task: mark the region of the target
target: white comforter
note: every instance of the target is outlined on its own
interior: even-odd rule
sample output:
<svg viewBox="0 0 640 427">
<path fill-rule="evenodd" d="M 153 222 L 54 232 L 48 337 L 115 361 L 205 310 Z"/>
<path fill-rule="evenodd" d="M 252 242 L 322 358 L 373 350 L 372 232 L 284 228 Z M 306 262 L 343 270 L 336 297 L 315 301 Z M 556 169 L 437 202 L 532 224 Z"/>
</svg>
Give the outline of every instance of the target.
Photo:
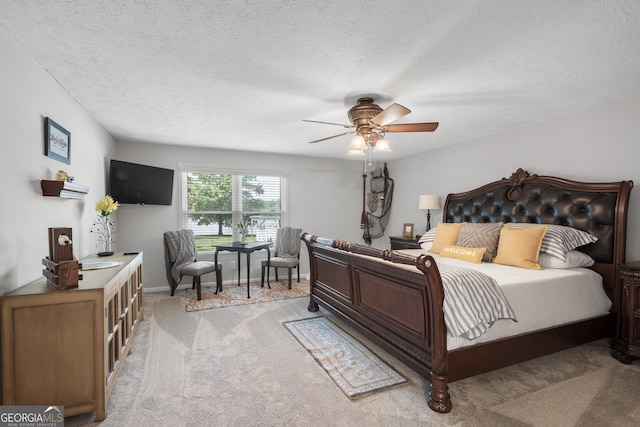
<svg viewBox="0 0 640 427">
<path fill-rule="evenodd" d="M 477 264 L 456 259 L 440 257 L 423 249 L 401 250 L 415 257 L 423 253 L 433 256 L 437 263 L 475 269 L 494 278 L 511 306 L 518 321 L 504 319 L 495 321 L 487 331 L 478 338 L 470 339 L 448 335 L 448 350 L 518 335 L 537 330 L 606 315 L 609 311 L 612 304 L 604 291 L 601 275 L 587 268 L 533 270 L 490 263 Z"/>
</svg>

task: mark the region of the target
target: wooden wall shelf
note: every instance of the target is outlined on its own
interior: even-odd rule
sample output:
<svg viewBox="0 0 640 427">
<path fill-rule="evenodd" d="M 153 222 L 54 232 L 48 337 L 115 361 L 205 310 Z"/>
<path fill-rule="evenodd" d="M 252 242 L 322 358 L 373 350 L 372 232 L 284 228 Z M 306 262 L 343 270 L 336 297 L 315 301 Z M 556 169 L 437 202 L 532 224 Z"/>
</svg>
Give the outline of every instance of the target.
<svg viewBox="0 0 640 427">
<path fill-rule="evenodd" d="M 77 199 L 83 199 L 85 194 L 89 192 L 89 187 L 82 185 L 66 181 L 48 180 L 41 180 L 41 185 L 43 196 Z"/>
</svg>

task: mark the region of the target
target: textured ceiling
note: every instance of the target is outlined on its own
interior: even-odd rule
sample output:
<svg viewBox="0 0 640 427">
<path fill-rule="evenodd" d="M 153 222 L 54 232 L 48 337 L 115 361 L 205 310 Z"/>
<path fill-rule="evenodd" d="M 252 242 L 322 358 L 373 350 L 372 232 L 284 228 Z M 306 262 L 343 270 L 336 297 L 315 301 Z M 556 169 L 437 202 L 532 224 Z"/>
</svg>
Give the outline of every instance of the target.
<svg viewBox="0 0 640 427">
<path fill-rule="evenodd" d="M 344 132 L 341 127 L 301 122 L 305 119 L 348 124 L 346 113 L 360 95 L 371 94 L 383 109 L 395 101 L 413 111 L 395 123 L 439 121 L 441 126 L 433 133 L 386 135 L 394 152 L 378 157 L 383 160 L 402 157 L 617 102 L 640 97 L 640 3 L 636 0 L 463 1 L 421 0 L 409 1 L 331 0 L 261 1 L 126 0 L 30 1 L 0 0 L 0 24 L 99 122 L 117 139 L 341 158 L 347 158 L 348 135 L 312 145 L 309 141 Z"/>
</svg>

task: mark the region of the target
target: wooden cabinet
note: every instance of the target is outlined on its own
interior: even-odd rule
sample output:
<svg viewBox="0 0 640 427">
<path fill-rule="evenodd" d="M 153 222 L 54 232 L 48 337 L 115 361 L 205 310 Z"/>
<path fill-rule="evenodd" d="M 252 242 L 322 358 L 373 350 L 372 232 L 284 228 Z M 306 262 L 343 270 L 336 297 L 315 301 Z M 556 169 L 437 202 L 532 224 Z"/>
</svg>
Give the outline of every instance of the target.
<svg viewBox="0 0 640 427">
<path fill-rule="evenodd" d="M 400 236 L 389 236 L 390 242 L 391 250 L 408 249 L 419 249 L 420 247 L 418 243 L 418 239 L 414 238 L 407 238 Z"/>
<path fill-rule="evenodd" d="M 119 261 L 122 265 L 103 269 L 83 270 L 78 288 L 58 290 L 43 277 L 3 296 L 0 300 L 0 345 L 2 360 L 2 405 L 63 405 L 66 417 L 96 410 L 96 422 L 106 418 L 106 404 L 131 345 L 132 339 L 143 316 L 142 253 L 134 255 L 115 255 L 107 258 L 89 257 L 80 262 Z"/>
<path fill-rule="evenodd" d="M 613 356 L 617 359 L 624 363 L 631 363 L 635 358 L 640 357 L 640 261 L 623 264 L 620 268 L 620 286 L 617 298 L 619 299 L 619 305 L 617 333 L 613 340 Z"/>
</svg>

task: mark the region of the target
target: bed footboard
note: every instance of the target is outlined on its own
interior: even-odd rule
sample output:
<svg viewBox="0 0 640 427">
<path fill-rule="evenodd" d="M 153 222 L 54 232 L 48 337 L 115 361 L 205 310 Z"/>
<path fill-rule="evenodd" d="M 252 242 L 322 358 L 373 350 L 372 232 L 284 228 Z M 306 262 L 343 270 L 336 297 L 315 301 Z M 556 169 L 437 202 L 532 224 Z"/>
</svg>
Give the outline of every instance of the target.
<svg viewBox="0 0 640 427">
<path fill-rule="evenodd" d="M 430 408 L 443 413 L 451 411 L 451 400 L 448 391 L 448 373 L 446 353 L 446 330 L 443 311 L 444 292 L 438 269 L 432 257 L 425 255 L 416 258 L 392 251 L 384 250 L 337 240 L 322 238 L 304 233 L 301 238 L 307 246 L 310 259 L 311 282 L 309 311 L 317 311 L 319 305 L 336 315 L 427 379 L 430 385 L 427 401 Z"/>
</svg>

